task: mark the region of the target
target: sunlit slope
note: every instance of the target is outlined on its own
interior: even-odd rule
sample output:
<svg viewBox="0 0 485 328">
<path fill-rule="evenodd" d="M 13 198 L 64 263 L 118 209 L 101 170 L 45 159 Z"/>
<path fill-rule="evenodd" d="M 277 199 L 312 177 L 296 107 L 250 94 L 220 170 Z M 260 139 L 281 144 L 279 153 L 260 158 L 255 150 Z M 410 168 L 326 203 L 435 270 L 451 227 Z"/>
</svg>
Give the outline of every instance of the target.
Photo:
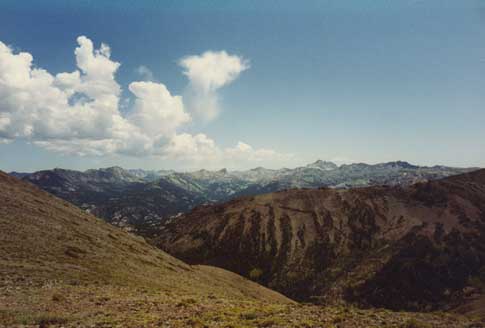
<svg viewBox="0 0 485 328">
<path fill-rule="evenodd" d="M 33 186 L 0 172 L 0 322 L 14 322 L 22 316 L 36 315 L 51 311 L 47 305 L 55 293 L 60 300 L 71 294 L 77 295 L 75 301 L 82 305 L 85 300 L 80 295 L 93 298 L 104 297 L 126 300 L 146 294 L 164 296 L 173 303 L 182 302 L 188 297 L 194 299 L 204 298 L 231 301 L 260 301 L 276 303 L 292 303 L 288 298 L 223 269 L 201 266 L 190 266 L 149 245 L 141 238 L 124 232 Z M 119 294 L 127 293 L 126 299 Z"/>
</svg>

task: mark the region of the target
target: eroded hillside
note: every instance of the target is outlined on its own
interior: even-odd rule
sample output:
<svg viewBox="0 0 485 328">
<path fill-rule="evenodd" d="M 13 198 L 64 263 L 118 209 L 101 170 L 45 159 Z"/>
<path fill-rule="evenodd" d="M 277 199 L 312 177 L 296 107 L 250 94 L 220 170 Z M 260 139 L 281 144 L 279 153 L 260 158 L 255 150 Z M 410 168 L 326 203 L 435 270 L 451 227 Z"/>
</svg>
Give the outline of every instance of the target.
<svg viewBox="0 0 485 328">
<path fill-rule="evenodd" d="M 485 287 L 485 169 L 475 172 L 430 182 L 419 183 L 409 187 L 374 187 L 346 190 L 322 189 L 317 190 L 297 189 L 234 200 L 223 205 L 203 206 L 182 217 L 175 218 L 165 225 L 159 235 L 159 245 L 170 253 L 191 263 L 204 263 L 223 267 L 251 278 L 294 298 L 327 303 L 341 300 L 367 306 L 414 310 L 450 309 L 461 304 L 474 301 L 482 295 Z"/>
</svg>

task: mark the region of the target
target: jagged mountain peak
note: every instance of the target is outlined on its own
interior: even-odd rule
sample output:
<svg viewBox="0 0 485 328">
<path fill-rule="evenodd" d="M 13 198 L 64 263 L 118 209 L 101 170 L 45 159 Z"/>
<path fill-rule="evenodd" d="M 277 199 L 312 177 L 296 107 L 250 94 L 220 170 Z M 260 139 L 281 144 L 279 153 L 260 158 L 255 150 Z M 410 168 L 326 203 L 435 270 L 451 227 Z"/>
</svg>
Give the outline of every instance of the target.
<svg viewBox="0 0 485 328">
<path fill-rule="evenodd" d="M 91 179 L 96 182 L 97 181 L 111 181 L 116 183 L 121 182 L 119 183 L 134 182 L 138 182 L 142 181 L 138 176 L 123 168 L 118 166 L 109 167 L 97 169 L 90 169 L 83 172 L 87 178 Z"/>
<path fill-rule="evenodd" d="M 110 166 L 112 167 L 108 167 L 96 169 L 89 169 L 83 172 L 88 173 L 97 173 L 102 172 L 114 174 L 120 174 L 118 175 L 125 174 L 130 174 L 129 171 L 119 166 Z"/>
<path fill-rule="evenodd" d="M 413 169 L 416 169 L 420 167 L 415 165 L 414 165 L 406 161 L 403 161 L 399 160 L 397 161 L 393 161 L 380 164 L 380 165 L 392 168 Z"/>
<path fill-rule="evenodd" d="M 255 195 L 293 188 L 318 188 L 323 187 L 340 188 L 363 187 L 373 185 L 407 185 L 420 181 L 431 180 L 468 171 L 467 170 L 444 167 L 418 167 L 401 161 L 372 165 L 361 163 L 338 166 L 331 162 L 319 160 L 308 165 L 292 169 L 270 169 L 259 167 L 244 171 L 230 171 L 225 168 L 217 171 L 203 170 L 190 172 L 126 170 L 118 166 L 99 169 L 93 169 L 82 172 L 73 170 L 55 169 L 20 175 L 22 179 L 29 181 L 52 193 L 100 216 L 111 222 L 137 231 L 150 229 L 159 222 L 179 213 L 188 211 L 198 205 L 215 202 L 221 202 L 243 196 Z"/>
<path fill-rule="evenodd" d="M 329 171 L 330 170 L 334 170 L 338 168 L 338 165 L 330 161 L 327 161 L 321 160 L 320 159 L 310 164 L 306 165 L 307 168 L 316 168 Z"/>
<path fill-rule="evenodd" d="M 123 172 L 128 172 L 125 169 L 119 166 L 110 166 L 112 167 L 101 168 L 97 170 L 101 171 L 116 172 L 120 173 Z"/>
</svg>

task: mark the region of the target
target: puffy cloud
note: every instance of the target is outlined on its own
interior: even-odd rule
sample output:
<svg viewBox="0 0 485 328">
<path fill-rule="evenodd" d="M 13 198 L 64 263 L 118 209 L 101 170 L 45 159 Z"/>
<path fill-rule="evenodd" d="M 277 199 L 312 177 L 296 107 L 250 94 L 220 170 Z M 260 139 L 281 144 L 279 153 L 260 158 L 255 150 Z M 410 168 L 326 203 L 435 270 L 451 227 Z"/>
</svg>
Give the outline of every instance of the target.
<svg viewBox="0 0 485 328">
<path fill-rule="evenodd" d="M 236 55 L 230 55 L 224 51 L 217 52 L 207 51 L 201 55 L 195 56 L 188 56 L 180 60 L 179 64 L 185 69 L 184 73 L 195 87 L 200 89 L 205 92 L 215 91 L 223 86 L 228 84 L 238 77 L 241 72 L 249 68 L 247 61 Z"/>
<path fill-rule="evenodd" d="M 100 95 L 105 95 L 110 96 L 120 94 L 120 88 L 118 84 L 115 80 L 115 74 L 121 64 L 110 59 L 111 53 L 110 48 L 106 44 L 102 43 L 99 49 L 95 49 L 91 40 L 84 36 L 79 36 L 77 40 L 79 46 L 75 50 L 76 61 L 78 68 L 82 71 L 84 82 L 90 82 L 88 83 L 84 83 L 83 89 L 85 93 L 93 98 Z"/>
<path fill-rule="evenodd" d="M 119 110 L 125 102 L 120 102 L 121 88 L 114 77 L 121 64 L 112 60 L 110 47 L 102 43 L 97 50 L 91 40 L 81 35 L 77 40 L 78 45 L 74 51 L 77 69 L 71 72 L 62 72 L 55 75 L 34 65 L 32 55 L 26 52 L 17 53 L 0 41 L 0 143 L 7 143 L 18 139 L 27 141 L 51 151 L 84 156 L 100 156 L 111 154 L 138 156 L 156 156 L 204 164 L 211 163 L 267 161 L 285 157 L 271 150 L 255 149 L 241 141 L 234 148 L 220 149 L 212 139 L 203 134 L 180 133 L 180 129 L 191 121 L 191 116 L 185 111 L 183 97 L 170 93 L 164 84 L 151 81 L 131 82 L 128 87 L 135 99 L 125 115 Z M 199 56 L 186 57 L 180 62 L 190 80 L 190 88 L 199 95 L 198 102 L 213 108 L 217 106 L 216 91 L 236 78 L 248 65 L 242 58 L 222 52 L 207 52 Z M 145 75 L 150 71 L 140 70 Z"/>
<path fill-rule="evenodd" d="M 251 146 L 243 142 L 239 141 L 235 147 L 225 149 L 225 156 L 227 160 L 247 161 L 252 162 L 257 162 L 280 161 L 287 161 L 293 158 L 293 154 L 282 154 L 270 149 L 255 149 Z"/>
<path fill-rule="evenodd" d="M 81 83 L 80 73 L 79 71 L 75 71 L 71 73 L 60 73 L 56 75 L 56 79 L 54 81 L 54 86 L 64 91 L 67 97 L 71 97 L 74 94 Z"/>
<path fill-rule="evenodd" d="M 131 120 L 122 116 L 119 110 L 119 97 L 121 89 L 114 77 L 120 64 L 110 59 L 110 48 L 103 43 L 99 49 L 94 49 L 92 41 L 82 35 L 77 40 L 78 44 L 75 53 L 78 70 L 68 73 L 60 73 L 55 76 L 42 69 L 33 67 L 33 56 L 24 52 L 17 54 L 0 41 L 0 137 L 4 139 L 13 139 L 24 138 L 50 150 L 68 153 L 85 154 L 125 153 L 130 154 L 151 153 L 155 135 L 174 133 L 175 128 L 183 122 L 188 121 L 189 117 L 184 111 L 180 97 L 172 97 L 163 85 L 154 83 L 147 84 L 143 82 L 134 83 L 129 87 L 137 97 Z M 162 120 L 157 128 L 155 120 Z"/>
<path fill-rule="evenodd" d="M 360 161 L 346 157 L 342 157 L 338 156 L 330 159 L 329 161 L 333 162 L 338 165 L 346 164 L 350 164 L 359 162 Z"/>
<path fill-rule="evenodd" d="M 220 155 L 220 151 L 213 140 L 209 138 L 204 134 L 191 135 L 186 133 L 182 133 L 173 137 L 164 149 L 164 154 L 169 157 L 178 159 L 180 158 L 194 162 L 207 161 L 217 161 Z"/>
<path fill-rule="evenodd" d="M 202 55 L 190 56 L 183 58 L 179 61 L 179 65 L 184 68 L 184 73 L 190 81 L 186 96 L 189 109 L 202 118 L 208 121 L 214 119 L 220 111 L 218 100 L 217 90 L 233 81 L 238 77 L 240 73 L 249 68 L 249 64 L 247 60 L 235 55 L 230 55 L 224 51 L 215 52 L 211 51 L 206 51 Z"/>
<path fill-rule="evenodd" d="M 190 162 L 193 167 L 217 168 L 226 167 L 241 169 L 263 164 L 275 166 L 281 166 L 282 161 L 286 162 L 294 160 L 293 155 L 279 153 L 273 150 L 265 149 L 255 149 L 251 146 L 243 142 L 239 142 L 233 147 L 223 149 L 218 147 L 214 141 L 203 134 L 192 135 L 184 133 L 173 137 L 163 150 L 163 154 L 168 157 L 174 159 L 183 159 Z"/>
<path fill-rule="evenodd" d="M 0 136 L 7 139 L 21 138 L 40 139 L 54 139 L 85 138 L 96 139 L 109 138 L 119 115 L 118 108 L 118 103 L 120 88 L 114 79 L 114 75 L 120 64 L 109 60 L 109 47 L 103 46 L 97 50 L 93 49 L 92 42 L 84 37 L 78 37 L 79 47 L 75 50 L 77 65 L 82 70 L 69 73 L 61 73 L 56 76 L 52 75 L 44 69 L 33 67 L 33 57 L 28 53 L 23 52 L 16 54 L 8 47 L 0 41 L 0 122 L 1 120 Z M 80 98 L 72 97 L 77 94 L 85 96 Z"/>
<path fill-rule="evenodd" d="M 175 135 L 177 129 L 182 125 L 190 121 L 190 116 L 184 110 L 182 99 L 180 96 L 172 96 L 163 84 L 151 82 L 133 82 L 129 85 L 129 89 L 136 97 L 134 107 L 134 111 L 129 117 L 133 123 L 142 129 L 147 134 L 152 137 L 163 136 L 170 136 Z"/>
</svg>

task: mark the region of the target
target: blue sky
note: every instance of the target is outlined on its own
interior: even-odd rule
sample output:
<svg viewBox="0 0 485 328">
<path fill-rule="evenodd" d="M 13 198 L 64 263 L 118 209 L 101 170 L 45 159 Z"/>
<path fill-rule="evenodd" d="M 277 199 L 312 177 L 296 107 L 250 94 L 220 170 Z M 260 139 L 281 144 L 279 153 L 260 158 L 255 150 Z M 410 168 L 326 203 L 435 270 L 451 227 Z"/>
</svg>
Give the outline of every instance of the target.
<svg viewBox="0 0 485 328">
<path fill-rule="evenodd" d="M 80 169 L 117 165 L 125 167 L 190 169 L 227 167 L 234 168 L 295 166 L 320 159 L 374 163 L 401 159 L 422 165 L 485 166 L 485 1 L 304 1 L 191 1 L 19 1 L 3 0 L 0 4 L 0 41 L 9 46 L 14 54 L 23 51 L 32 54 L 34 66 L 44 68 L 53 75 L 76 70 L 75 48 L 77 36 L 86 35 L 98 49 L 102 41 L 111 47 L 111 59 L 122 64 L 116 72 L 116 80 L 122 88 L 120 113 L 128 115 L 135 100 L 128 88 L 129 84 L 142 78 L 136 71 L 141 66 L 148 67 L 157 83 L 163 83 L 172 95 L 182 95 L 186 112 L 192 116 L 190 122 L 177 127 L 177 134 L 203 134 L 217 143 L 217 159 L 181 157 L 148 153 L 104 152 L 82 156 L 54 149 L 58 145 L 46 147 L 34 142 L 46 136 L 9 137 L 9 143 L 0 144 L 0 169 L 26 171 L 57 167 Z M 200 119 L 187 105 L 187 91 L 191 84 L 179 61 L 187 56 L 201 56 L 205 51 L 224 52 L 247 62 L 248 68 L 240 71 L 235 79 L 216 90 L 219 114 L 211 120 Z M 240 142 L 251 146 L 251 151 L 235 146 Z"/>
</svg>

